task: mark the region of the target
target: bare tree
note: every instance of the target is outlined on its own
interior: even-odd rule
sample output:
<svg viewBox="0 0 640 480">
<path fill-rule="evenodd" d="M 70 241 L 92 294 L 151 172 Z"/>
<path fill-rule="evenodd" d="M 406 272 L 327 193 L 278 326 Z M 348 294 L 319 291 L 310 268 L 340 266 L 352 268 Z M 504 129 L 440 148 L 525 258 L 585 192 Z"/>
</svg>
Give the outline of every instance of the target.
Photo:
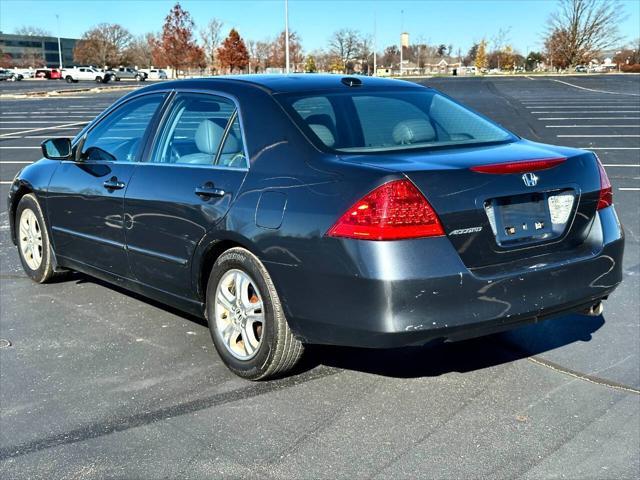
<svg viewBox="0 0 640 480">
<path fill-rule="evenodd" d="M 36 26 L 28 25 L 24 25 L 15 29 L 14 32 L 16 35 L 33 36 L 52 36 L 51 32 L 45 29 Z"/>
<path fill-rule="evenodd" d="M 587 62 L 597 56 L 599 52 L 615 45 L 621 40 L 618 28 L 619 23 L 625 16 L 622 6 L 617 0 L 558 0 L 558 10 L 549 17 L 548 41 L 552 39 L 554 49 L 553 56 L 562 58 L 565 64 L 573 66 L 577 64 Z"/>
<path fill-rule="evenodd" d="M 153 43 L 154 35 L 151 33 L 145 34 L 147 35 L 135 37 L 131 42 L 124 55 L 129 62 L 139 68 L 145 68 L 153 65 Z"/>
<path fill-rule="evenodd" d="M 130 32 L 123 27 L 117 24 L 110 24 L 102 23 L 91 29 L 85 33 L 75 46 L 74 53 L 74 60 L 79 63 L 93 64 L 101 67 L 107 65 L 112 66 L 127 62 L 126 53 L 133 38 Z"/>
<path fill-rule="evenodd" d="M 223 22 L 213 17 L 200 32 L 200 36 L 203 43 L 203 46 L 207 63 L 212 72 L 215 72 L 216 68 L 216 54 L 221 42 Z"/>
<path fill-rule="evenodd" d="M 342 69 L 346 72 L 352 69 L 351 62 L 357 57 L 360 44 L 360 36 L 357 31 L 350 29 L 342 29 L 335 32 L 329 41 L 330 53 L 336 56 L 341 64 Z"/>
</svg>

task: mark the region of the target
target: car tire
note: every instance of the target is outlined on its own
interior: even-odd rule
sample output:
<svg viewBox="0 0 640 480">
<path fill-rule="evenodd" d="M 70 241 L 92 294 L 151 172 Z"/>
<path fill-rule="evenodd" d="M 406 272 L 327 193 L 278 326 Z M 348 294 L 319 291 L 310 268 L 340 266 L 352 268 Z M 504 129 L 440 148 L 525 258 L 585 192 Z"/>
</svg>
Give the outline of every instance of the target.
<svg viewBox="0 0 640 480">
<path fill-rule="evenodd" d="M 55 275 L 52 251 L 45 222 L 39 202 L 33 194 L 27 194 L 21 198 L 16 210 L 15 219 L 15 228 L 20 260 L 26 274 L 36 283 L 48 283 Z"/>
<path fill-rule="evenodd" d="M 103 78 L 100 76 L 98 76 L 95 78 L 95 82 L 98 83 L 103 83 Z"/>
<path fill-rule="evenodd" d="M 136 75 L 135 77 L 135 81 L 139 82 L 142 81 L 142 77 L 140 75 Z"/>
<path fill-rule="evenodd" d="M 209 277 L 206 295 L 206 315 L 214 344 L 221 358 L 228 368 L 238 376 L 251 380 L 264 380 L 284 375 L 294 367 L 302 356 L 304 346 L 301 341 L 295 338 L 288 325 L 276 290 L 269 274 L 258 258 L 246 249 L 237 247 L 226 251 L 216 260 Z M 236 295 L 238 285 L 242 285 L 240 295 Z M 250 324 L 250 318 L 261 319 Z"/>
<path fill-rule="evenodd" d="M 74 81 L 72 77 L 71 76 L 67 76 L 65 79 L 67 83 L 74 83 Z"/>
</svg>

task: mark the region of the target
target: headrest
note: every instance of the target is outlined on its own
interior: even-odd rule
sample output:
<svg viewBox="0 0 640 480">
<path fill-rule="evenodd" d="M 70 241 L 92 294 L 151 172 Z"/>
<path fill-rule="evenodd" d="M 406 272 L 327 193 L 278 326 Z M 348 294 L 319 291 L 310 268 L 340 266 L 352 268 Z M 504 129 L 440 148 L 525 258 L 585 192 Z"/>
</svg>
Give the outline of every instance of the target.
<svg viewBox="0 0 640 480">
<path fill-rule="evenodd" d="M 398 144 L 411 144 L 436 140 L 436 133 L 430 122 L 424 119 L 410 119 L 398 123 L 394 128 L 392 134 L 394 141 Z"/>
<path fill-rule="evenodd" d="M 224 127 L 219 125 L 216 121 L 206 119 L 201 121 L 195 133 L 195 142 L 197 147 L 200 152 L 212 155 L 216 154 L 221 140 L 224 133 Z"/>
</svg>

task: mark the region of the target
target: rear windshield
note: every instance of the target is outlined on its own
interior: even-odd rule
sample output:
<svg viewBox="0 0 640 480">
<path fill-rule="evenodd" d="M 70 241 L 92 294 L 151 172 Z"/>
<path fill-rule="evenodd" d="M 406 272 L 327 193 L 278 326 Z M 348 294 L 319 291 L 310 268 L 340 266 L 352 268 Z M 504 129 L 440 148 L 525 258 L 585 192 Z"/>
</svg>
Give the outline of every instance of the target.
<svg viewBox="0 0 640 480">
<path fill-rule="evenodd" d="M 506 142 L 516 140 L 512 134 L 442 95 L 430 90 L 332 92 L 278 96 L 280 101 L 311 140 L 317 144 L 336 151 L 364 153 L 438 147 Z"/>
</svg>

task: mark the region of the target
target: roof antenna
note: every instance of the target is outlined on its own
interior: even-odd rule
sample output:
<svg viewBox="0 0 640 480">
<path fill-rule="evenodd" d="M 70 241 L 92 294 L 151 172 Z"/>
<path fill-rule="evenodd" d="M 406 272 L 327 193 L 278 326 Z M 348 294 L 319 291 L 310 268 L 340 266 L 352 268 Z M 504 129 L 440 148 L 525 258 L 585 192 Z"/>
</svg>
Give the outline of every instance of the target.
<svg viewBox="0 0 640 480">
<path fill-rule="evenodd" d="M 362 81 L 358 78 L 354 77 L 344 77 L 341 79 L 341 83 L 342 83 L 349 87 L 358 87 L 362 85 Z"/>
</svg>

